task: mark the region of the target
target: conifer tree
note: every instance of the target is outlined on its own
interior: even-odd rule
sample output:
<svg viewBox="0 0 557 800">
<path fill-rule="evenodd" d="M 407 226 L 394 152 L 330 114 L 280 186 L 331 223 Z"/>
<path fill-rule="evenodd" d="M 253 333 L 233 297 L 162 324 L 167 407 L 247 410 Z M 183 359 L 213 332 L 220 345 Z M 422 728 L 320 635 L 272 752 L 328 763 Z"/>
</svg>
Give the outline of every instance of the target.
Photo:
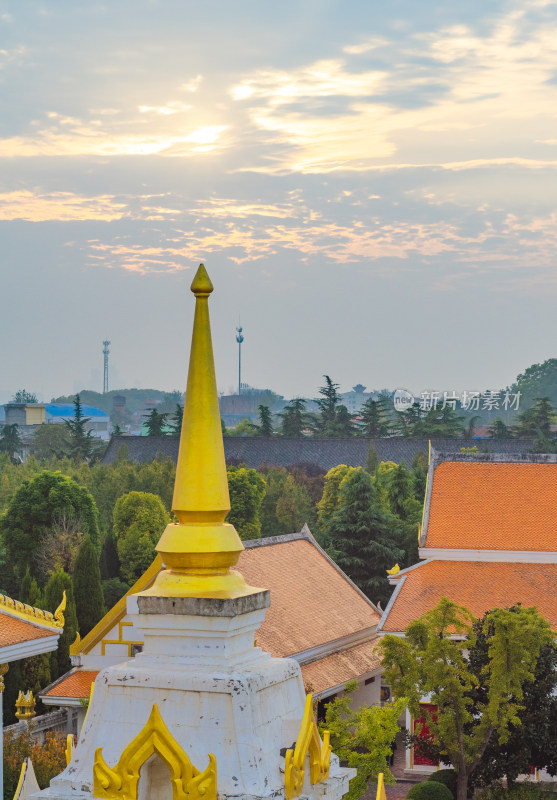
<svg viewBox="0 0 557 800">
<path fill-rule="evenodd" d="M 374 438 L 388 436 L 390 426 L 386 411 L 384 399 L 375 400 L 368 398 L 360 411 L 360 433 L 365 436 Z"/>
<path fill-rule="evenodd" d="M 120 561 L 118 555 L 116 537 L 111 529 L 105 536 L 101 552 L 99 564 L 102 579 L 106 580 L 118 577 L 120 570 Z"/>
<path fill-rule="evenodd" d="M 81 404 L 80 395 L 76 393 L 74 401 L 74 416 L 72 420 L 67 420 L 65 423 L 68 433 L 70 454 L 76 462 L 89 460 L 93 452 L 95 445 L 91 430 L 86 427 L 90 419 L 83 416 Z"/>
<path fill-rule="evenodd" d="M 413 496 L 412 476 L 406 468 L 404 461 L 388 474 L 386 482 L 389 502 L 392 513 L 403 519 L 405 518 L 405 509 L 404 505 L 405 501 Z"/>
<path fill-rule="evenodd" d="M 337 563 L 366 595 L 373 601 L 385 603 L 390 595 L 390 590 L 385 571 L 401 560 L 404 555 L 391 531 L 392 526 L 388 517 L 378 505 L 377 491 L 369 474 L 362 468 L 357 468 L 340 484 L 338 509 L 329 524 L 329 532 Z"/>
<path fill-rule="evenodd" d="M 256 428 L 257 435 L 263 437 L 272 437 L 274 433 L 272 421 L 272 415 L 269 407 L 264 405 L 258 405 L 259 424 Z"/>
<path fill-rule="evenodd" d="M 42 597 L 40 589 L 35 578 L 31 576 L 29 566 L 27 569 L 21 584 L 18 599 L 22 602 L 35 607 L 41 607 L 41 599 Z"/>
<path fill-rule="evenodd" d="M 376 471 L 379 466 L 379 458 L 376 450 L 373 444 L 374 443 L 370 443 L 366 458 L 366 470 L 370 475 L 374 475 Z"/>
<path fill-rule="evenodd" d="M 60 569 L 51 575 L 46 585 L 44 601 L 45 609 L 54 613 L 62 601 L 64 590 L 66 594 L 66 607 L 63 613 L 65 621 L 64 628 L 58 643 L 58 649 L 51 654 L 50 664 L 51 670 L 51 679 L 55 680 L 70 668 L 69 647 L 74 642 L 78 630 L 78 626 L 72 581 L 69 575 Z"/>
<path fill-rule="evenodd" d="M 165 428 L 168 414 L 164 413 L 159 413 L 156 408 L 152 408 L 149 413 L 143 415 L 143 419 L 145 419 L 145 425 L 147 429 L 147 436 L 162 436 L 167 434 Z"/>
<path fill-rule="evenodd" d="M 325 381 L 325 385 L 319 389 L 320 398 L 316 400 L 319 412 L 315 427 L 315 432 L 319 435 L 325 436 L 334 435 L 334 428 L 337 416 L 337 410 L 340 400 L 338 392 L 339 384 L 335 384 L 328 375 L 324 375 Z"/>
<path fill-rule="evenodd" d="M 288 403 L 278 415 L 281 420 L 280 430 L 280 434 L 285 437 L 300 438 L 304 435 L 304 431 L 308 426 L 308 421 L 305 402 L 302 398 L 295 398 Z"/>
<path fill-rule="evenodd" d="M 13 463 L 16 461 L 16 456 L 22 445 L 21 439 L 19 435 L 19 426 L 16 424 L 5 424 L 0 434 L 0 452 L 4 452 L 8 454 Z"/>
<path fill-rule="evenodd" d="M 355 468 L 342 464 L 332 468 L 326 473 L 322 497 L 317 506 L 318 511 L 317 522 L 317 533 L 319 540 L 323 547 L 329 551 L 330 546 L 329 525 L 338 508 L 340 486 L 345 477 L 353 472 Z M 328 553 L 334 558 L 333 552 Z"/>
<path fill-rule="evenodd" d="M 180 437 L 181 433 L 183 418 L 184 411 L 184 407 L 177 402 L 175 411 L 170 420 L 171 431 L 171 435 L 175 437 Z"/>
<path fill-rule="evenodd" d="M 80 635 L 85 636 L 93 628 L 106 612 L 103 596 L 98 558 L 96 549 L 89 535 L 85 536 L 77 554 L 72 578 L 76 611 Z"/>
</svg>

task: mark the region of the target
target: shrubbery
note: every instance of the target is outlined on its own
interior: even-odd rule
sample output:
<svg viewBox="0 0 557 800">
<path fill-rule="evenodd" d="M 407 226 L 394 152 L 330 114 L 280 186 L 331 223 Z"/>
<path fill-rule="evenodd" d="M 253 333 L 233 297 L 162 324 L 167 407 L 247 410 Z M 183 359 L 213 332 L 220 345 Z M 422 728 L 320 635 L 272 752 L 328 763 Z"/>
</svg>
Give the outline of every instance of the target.
<svg viewBox="0 0 557 800">
<path fill-rule="evenodd" d="M 414 785 L 407 794 L 407 800 L 453 800 L 453 796 L 450 789 L 442 783 L 427 780 Z"/>
<path fill-rule="evenodd" d="M 52 778 L 61 773 L 66 768 L 66 760 L 65 756 L 66 740 L 63 735 L 47 732 L 44 744 L 39 744 L 33 741 L 30 733 L 27 731 L 17 736 L 10 732 L 5 733 L 3 738 L 4 772 L 4 800 L 12 800 L 17 786 L 23 762 L 25 758 L 30 756 L 39 786 L 43 789 L 48 786 Z"/>
<path fill-rule="evenodd" d="M 428 781 L 438 782 L 446 786 L 451 792 L 454 798 L 456 798 L 457 790 L 457 772 L 451 768 L 449 769 L 442 769 L 432 773 L 428 778 Z"/>
</svg>

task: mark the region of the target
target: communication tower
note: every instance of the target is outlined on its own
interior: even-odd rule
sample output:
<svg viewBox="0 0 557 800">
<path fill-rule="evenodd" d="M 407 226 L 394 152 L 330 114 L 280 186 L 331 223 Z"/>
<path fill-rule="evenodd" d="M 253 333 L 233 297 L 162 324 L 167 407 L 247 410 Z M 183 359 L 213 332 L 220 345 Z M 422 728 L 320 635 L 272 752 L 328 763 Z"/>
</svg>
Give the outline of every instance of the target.
<svg viewBox="0 0 557 800">
<path fill-rule="evenodd" d="M 103 388 L 103 394 L 108 392 L 109 388 L 108 373 L 108 365 L 109 349 L 110 341 L 104 339 L 103 344 L 104 367 Z"/>
<path fill-rule="evenodd" d="M 241 380 L 241 346 L 244 339 L 243 333 L 243 329 L 241 325 L 235 329 L 237 333 L 236 338 L 239 348 L 238 355 L 238 395 L 242 394 L 241 393 L 241 389 L 242 385 Z"/>
</svg>

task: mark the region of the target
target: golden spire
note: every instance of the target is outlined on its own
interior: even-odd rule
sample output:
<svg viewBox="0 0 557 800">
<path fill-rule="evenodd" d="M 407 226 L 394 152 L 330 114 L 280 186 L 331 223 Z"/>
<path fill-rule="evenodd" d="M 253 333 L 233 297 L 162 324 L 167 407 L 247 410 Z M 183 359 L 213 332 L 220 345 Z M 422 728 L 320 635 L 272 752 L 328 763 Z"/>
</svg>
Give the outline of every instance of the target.
<svg viewBox="0 0 557 800">
<path fill-rule="evenodd" d="M 184 596 L 230 598 L 252 593 L 254 589 L 247 586 L 240 573 L 230 570 L 244 548 L 234 526 L 223 522 L 230 509 L 230 505 L 213 355 L 208 303 L 213 286 L 203 264 L 201 264 L 191 285 L 196 301 L 183 421 L 179 449 L 172 509 L 179 521 L 167 526 L 157 546 L 166 569 L 160 573 L 152 587 L 141 594 L 160 596 Z"/>
</svg>

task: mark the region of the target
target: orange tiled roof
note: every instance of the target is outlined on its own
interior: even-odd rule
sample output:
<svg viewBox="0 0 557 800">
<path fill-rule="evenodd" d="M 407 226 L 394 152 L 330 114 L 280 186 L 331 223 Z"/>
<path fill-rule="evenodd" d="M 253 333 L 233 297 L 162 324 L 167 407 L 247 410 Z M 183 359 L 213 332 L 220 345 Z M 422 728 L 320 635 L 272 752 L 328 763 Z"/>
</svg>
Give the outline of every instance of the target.
<svg viewBox="0 0 557 800">
<path fill-rule="evenodd" d="M 382 627 L 383 632 L 404 631 L 410 622 L 435 607 L 443 595 L 467 608 L 478 618 L 493 607 L 508 607 L 519 602 L 525 607 L 536 606 L 557 631 L 557 564 L 494 562 L 448 561 L 436 560 L 424 563 L 406 573 L 403 585 Z"/>
<path fill-rule="evenodd" d="M 249 585 L 271 589 L 271 605 L 266 614 L 265 620 L 256 635 L 258 645 L 276 657 L 291 655 L 354 633 L 362 629 L 376 625 L 379 621 L 379 616 L 372 607 L 322 554 L 313 544 L 303 538 L 289 541 L 249 548 L 242 552 L 238 566 Z"/>
<path fill-rule="evenodd" d="M 78 669 L 74 672 L 71 672 L 65 676 L 44 693 L 43 696 L 54 697 L 86 698 L 90 696 L 91 686 L 97 676 L 99 671 Z"/>
<path fill-rule="evenodd" d="M 379 640 L 374 639 L 325 657 L 319 660 L 301 666 L 304 683 L 308 692 L 317 693 L 355 679 L 364 674 L 379 668 L 382 661 L 375 651 Z"/>
<path fill-rule="evenodd" d="M 0 613 L 0 647 L 6 647 L 34 640 L 57 635 L 57 631 L 44 629 L 24 620 L 14 617 L 7 613 Z"/>
<path fill-rule="evenodd" d="M 425 547 L 504 550 L 557 551 L 557 463 L 454 462 L 446 461 L 439 464 L 434 471 Z"/>
</svg>

